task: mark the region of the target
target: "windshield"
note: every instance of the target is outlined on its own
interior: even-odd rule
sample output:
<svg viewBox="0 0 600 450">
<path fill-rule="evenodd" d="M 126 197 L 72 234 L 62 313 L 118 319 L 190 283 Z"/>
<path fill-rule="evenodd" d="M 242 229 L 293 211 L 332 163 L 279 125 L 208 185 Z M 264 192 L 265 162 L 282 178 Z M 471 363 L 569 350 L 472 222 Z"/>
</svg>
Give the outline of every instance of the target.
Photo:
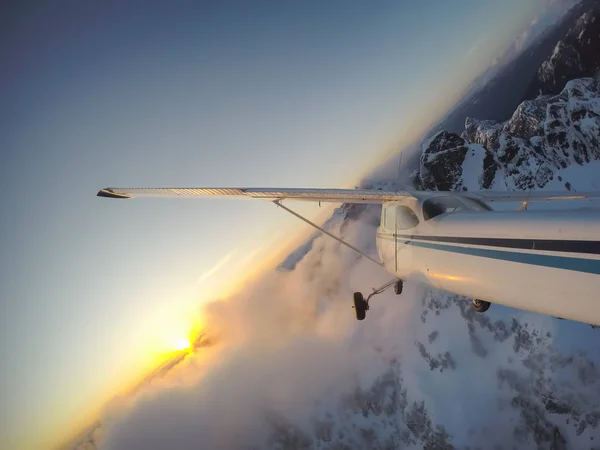
<svg viewBox="0 0 600 450">
<path fill-rule="evenodd" d="M 447 196 L 441 196 L 428 199 L 423 203 L 423 215 L 425 220 L 429 220 L 442 214 L 447 213 L 451 213 L 459 211 L 489 211 L 493 209 L 481 201 L 469 198 L 463 197 L 459 199 L 455 197 Z"/>
<path fill-rule="evenodd" d="M 438 197 L 427 199 L 423 204 L 423 215 L 425 220 L 429 220 L 442 214 L 458 211 L 467 208 L 459 200 L 453 197 L 448 196 L 446 197 Z"/>
</svg>

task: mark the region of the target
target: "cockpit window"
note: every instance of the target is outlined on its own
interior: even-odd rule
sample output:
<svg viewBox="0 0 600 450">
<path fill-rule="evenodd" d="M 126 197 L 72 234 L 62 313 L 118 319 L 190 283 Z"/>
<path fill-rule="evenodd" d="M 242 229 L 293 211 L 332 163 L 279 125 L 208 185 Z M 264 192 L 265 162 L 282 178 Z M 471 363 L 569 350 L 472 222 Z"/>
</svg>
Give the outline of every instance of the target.
<svg viewBox="0 0 600 450">
<path fill-rule="evenodd" d="M 447 196 L 448 197 L 434 197 L 426 200 L 423 204 L 423 215 L 425 220 L 429 220 L 442 214 L 459 211 L 467 208 L 456 198 Z"/>
<path fill-rule="evenodd" d="M 407 206 L 398 206 L 396 216 L 396 225 L 398 230 L 404 230 L 408 229 L 413 228 L 419 224 L 419 220 L 415 213 Z"/>
<path fill-rule="evenodd" d="M 441 196 L 439 197 L 435 197 L 425 200 L 423 204 L 423 215 L 425 220 L 428 220 L 445 213 L 468 210 L 471 211 L 491 211 L 492 209 L 484 202 L 466 197 L 457 198 L 449 196 Z"/>
</svg>

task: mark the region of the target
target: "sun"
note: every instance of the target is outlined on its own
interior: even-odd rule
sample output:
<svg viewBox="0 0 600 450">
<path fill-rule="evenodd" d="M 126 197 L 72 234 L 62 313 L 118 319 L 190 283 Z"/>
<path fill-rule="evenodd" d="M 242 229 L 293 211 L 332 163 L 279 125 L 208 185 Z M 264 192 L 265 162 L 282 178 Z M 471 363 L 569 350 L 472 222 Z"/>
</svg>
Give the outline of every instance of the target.
<svg viewBox="0 0 600 450">
<path fill-rule="evenodd" d="M 173 346 L 174 350 L 178 351 L 182 351 L 190 349 L 192 345 L 190 340 L 187 338 L 178 338 L 173 341 Z"/>
</svg>

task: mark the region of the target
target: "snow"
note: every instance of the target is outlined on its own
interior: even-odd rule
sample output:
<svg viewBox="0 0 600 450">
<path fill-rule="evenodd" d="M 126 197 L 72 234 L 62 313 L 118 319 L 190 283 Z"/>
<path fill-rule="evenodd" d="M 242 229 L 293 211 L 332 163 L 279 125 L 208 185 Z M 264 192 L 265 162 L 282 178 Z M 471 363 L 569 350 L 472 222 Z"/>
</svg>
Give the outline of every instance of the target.
<svg viewBox="0 0 600 450">
<path fill-rule="evenodd" d="M 580 122 L 580 126 L 583 132 L 587 133 L 588 134 L 592 134 L 597 135 L 600 129 L 599 125 L 598 120 L 589 117 L 582 119 Z"/>
<path fill-rule="evenodd" d="M 470 144 L 462 166 L 462 178 L 463 186 L 472 191 L 480 190 L 480 178 L 479 174 L 482 172 L 484 157 L 485 159 L 485 149 L 482 145 L 476 144 Z"/>
<path fill-rule="evenodd" d="M 564 191 L 566 181 L 570 184 L 572 191 L 596 191 L 600 190 L 600 161 L 592 161 L 584 165 L 580 165 L 574 164 L 566 168 L 555 171 L 554 178 L 545 187 L 546 190 Z M 558 179 L 562 177 L 562 182 Z"/>
</svg>

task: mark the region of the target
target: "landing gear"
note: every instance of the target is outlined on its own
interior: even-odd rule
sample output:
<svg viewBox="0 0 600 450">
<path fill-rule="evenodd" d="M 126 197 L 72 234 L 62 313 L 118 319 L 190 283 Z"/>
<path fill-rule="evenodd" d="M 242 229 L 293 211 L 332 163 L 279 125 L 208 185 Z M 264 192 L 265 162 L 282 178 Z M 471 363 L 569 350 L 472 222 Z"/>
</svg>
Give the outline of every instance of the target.
<svg viewBox="0 0 600 450">
<path fill-rule="evenodd" d="M 490 302 L 485 301 L 477 299 L 473 299 L 472 302 L 473 307 L 476 312 L 481 312 L 481 313 L 485 312 L 490 308 L 491 304 Z"/>
<path fill-rule="evenodd" d="M 393 285 L 394 286 L 394 290 L 397 295 L 400 295 L 403 289 L 403 281 L 396 279 L 387 283 L 381 287 L 377 289 L 373 289 L 373 292 L 365 299 L 361 292 L 355 292 L 353 298 L 356 317 L 357 320 L 364 320 L 366 316 L 366 313 L 369 309 L 369 300 L 375 295 L 377 295 L 383 292 Z"/>
<path fill-rule="evenodd" d="M 364 320 L 366 316 L 366 312 L 369 308 L 369 304 L 364 298 L 363 294 L 360 292 L 354 292 L 354 307 L 357 320 Z"/>
<path fill-rule="evenodd" d="M 403 282 L 402 280 L 398 280 L 394 285 L 394 291 L 396 295 L 400 295 L 402 293 L 403 289 Z"/>
</svg>

